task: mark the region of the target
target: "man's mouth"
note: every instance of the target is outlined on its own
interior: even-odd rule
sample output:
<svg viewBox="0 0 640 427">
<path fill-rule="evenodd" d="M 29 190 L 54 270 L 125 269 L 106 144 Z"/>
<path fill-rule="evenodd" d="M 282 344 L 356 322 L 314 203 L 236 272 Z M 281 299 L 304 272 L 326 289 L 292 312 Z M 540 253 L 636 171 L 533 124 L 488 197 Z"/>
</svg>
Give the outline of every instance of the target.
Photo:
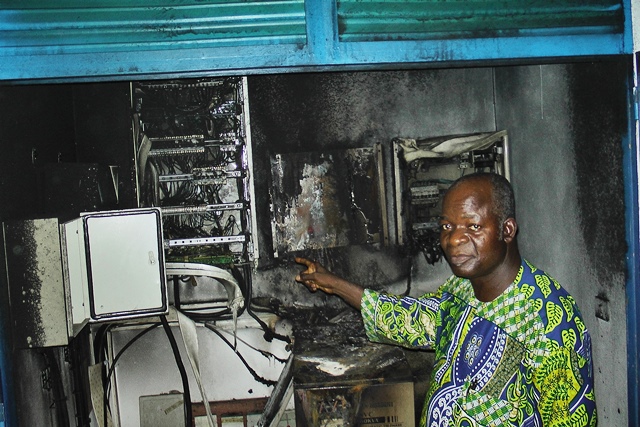
<svg viewBox="0 0 640 427">
<path fill-rule="evenodd" d="M 465 263 L 471 259 L 472 259 L 472 255 L 460 254 L 455 254 L 457 255 L 452 255 L 449 257 L 449 261 L 452 265 L 459 266 Z"/>
</svg>

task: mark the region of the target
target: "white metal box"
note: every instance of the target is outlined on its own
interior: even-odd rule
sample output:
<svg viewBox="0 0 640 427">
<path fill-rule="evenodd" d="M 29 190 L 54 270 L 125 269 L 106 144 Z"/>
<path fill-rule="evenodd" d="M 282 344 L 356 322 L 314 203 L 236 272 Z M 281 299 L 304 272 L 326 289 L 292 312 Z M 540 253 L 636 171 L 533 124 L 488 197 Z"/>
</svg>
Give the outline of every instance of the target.
<svg viewBox="0 0 640 427">
<path fill-rule="evenodd" d="M 80 218 L 63 224 L 61 228 L 65 281 L 68 287 L 74 333 L 88 321 L 111 320 L 167 313 L 168 308 L 163 246 L 161 214 L 159 209 L 151 208 L 90 213 L 82 214 Z"/>
</svg>

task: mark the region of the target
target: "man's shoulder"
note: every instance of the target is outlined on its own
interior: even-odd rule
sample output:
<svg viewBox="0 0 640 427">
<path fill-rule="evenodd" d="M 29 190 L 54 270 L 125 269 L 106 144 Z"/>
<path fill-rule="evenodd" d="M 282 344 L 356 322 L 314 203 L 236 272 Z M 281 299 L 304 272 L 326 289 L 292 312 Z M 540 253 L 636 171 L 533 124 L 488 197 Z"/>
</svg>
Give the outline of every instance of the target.
<svg viewBox="0 0 640 427">
<path fill-rule="evenodd" d="M 536 267 L 527 260 L 523 259 L 519 276 L 515 282 L 520 292 L 524 293 L 529 300 L 540 300 L 545 303 L 557 303 L 564 304 L 568 302 L 575 306 L 575 301 L 565 288 L 552 276 L 541 269 Z"/>
<path fill-rule="evenodd" d="M 553 347 L 580 347 L 581 340 L 588 339 L 588 333 L 579 309 L 573 297 L 551 276 L 525 260 L 523 264 L 522 276 L 517 285 L 518 291 L 526 296 L 526 306 L 535 311 L 540 327 L 536 329 L 539 336 L 538 340 L 546 341 Z"/>
</svg>

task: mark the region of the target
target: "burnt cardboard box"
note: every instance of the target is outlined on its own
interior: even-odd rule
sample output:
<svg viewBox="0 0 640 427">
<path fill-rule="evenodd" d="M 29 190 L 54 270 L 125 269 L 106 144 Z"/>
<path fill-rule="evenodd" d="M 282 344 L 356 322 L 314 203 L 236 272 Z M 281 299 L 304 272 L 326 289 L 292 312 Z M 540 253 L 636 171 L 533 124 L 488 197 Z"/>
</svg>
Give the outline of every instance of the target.
<svg viewBox="0 0 640 427">
<path fill-rule="evenodd" d="M 382 384 L 369 387 L 363 391 L 363 396 L 361 406 L 361 410 L 356 421 L 356 425 L 361 425 L 383 427 L 413 427 L 415 424 L 414 409 L 414 385 L 411 381 L 401 383 Z"/>
<path fill-rule="evenodd" d="M 422 393 L 416 393 L 415 372 L 405 351 L 397 346 L 372 343 L 367 339 L 359 312 L 348 310 L 336 313 L 315 308 L 309 312 L 300 311 L 294 315 L 294 355 L 292 371 L 296 420 L 296 427 L 336 426 L 413 427 L 416 422 L 416 398 L 423 399 Z"/>
<path fill-rule="evenodd" d="M 296 427 L 314 426 L 333 426 L 337 427 L 358 426 L 389 427 L 415 427 L 414 388 L 413 382 L 390 383 L 364 383 L 353 385 L 322 387 L 295 390 Z"/>
<path fill-rule="evenodd" d="M 395 346 L 383 345 L 354 339 L 352 334 L 339 331 L 340 327 L 324 325 L 323 330 L 331 330 L 331 335 L 338 338 L 331 342 L 324 340 L 307 345 L 295 342 L 299 352 L 295 355 L 293 367 L 294 389 L 294 398 L 297 427 L 336 426 L 414 427 L 415 423 L 414 383 L 411 369 L 403 350 Z M 318 329 L 316 337 L 321 336 Z"/>
</svg>

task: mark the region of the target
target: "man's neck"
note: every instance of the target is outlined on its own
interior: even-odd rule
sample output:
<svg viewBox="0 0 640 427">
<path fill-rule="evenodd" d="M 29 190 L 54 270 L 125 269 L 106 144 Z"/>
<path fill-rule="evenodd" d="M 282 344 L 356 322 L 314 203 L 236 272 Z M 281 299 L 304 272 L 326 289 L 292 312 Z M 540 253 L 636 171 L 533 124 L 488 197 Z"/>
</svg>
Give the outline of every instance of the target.
<svg viewBox="0 0 640 427">
<path fill-rule="evenodd" d="M 504 263 L 488 276 L 481 278 L 473 279 L 471 283 L 473 287 L 475 296 L 479 301 L 486 302 L 492 301 L 502 294 L 514 281 L 519 271 L 522 262 L 519 253 L 516 252 L 506 258 Z"/>
</svg>

